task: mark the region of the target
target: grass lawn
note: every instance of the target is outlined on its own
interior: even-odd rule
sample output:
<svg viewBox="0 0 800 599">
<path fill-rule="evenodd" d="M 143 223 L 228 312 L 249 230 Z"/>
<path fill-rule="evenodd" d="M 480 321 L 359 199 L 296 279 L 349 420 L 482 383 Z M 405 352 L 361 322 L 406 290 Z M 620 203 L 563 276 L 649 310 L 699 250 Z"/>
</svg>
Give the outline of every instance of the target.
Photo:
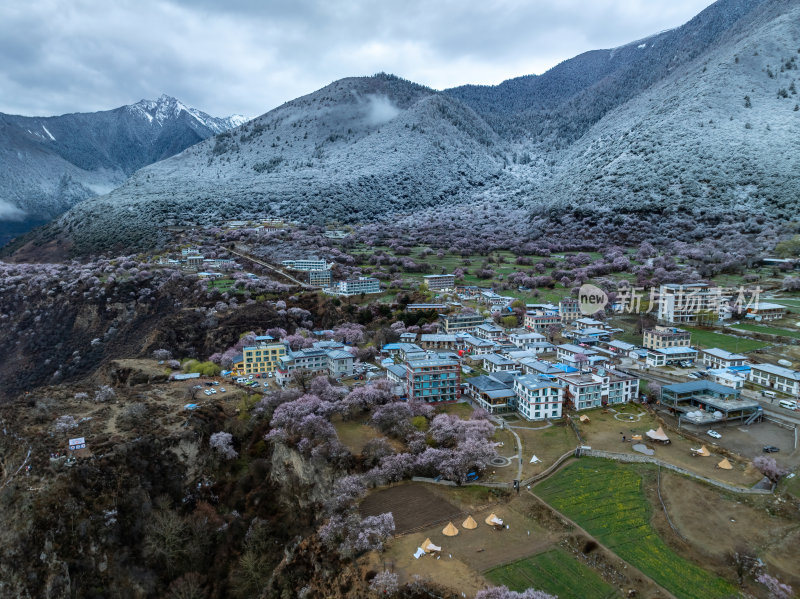
<svg viewBox="0 0 800 599">
<path fill-rule="evenodd" d="M 755 332 L 772 335 L 780 335 L 793 338 L 800 339 L 800 330 L 792 330 L 767 326 L 746 323 L 733 326 L 734 329 Z"/>
<path fill-rule="evenodd" d="M 463 402 L 447 404 L 435 407 L 437 413 L 441 413 L 454 414 L 465 420 L 470 418 L 474 410 L 474 409 L 470 404 Z"/>
<path fill-rule="evenodd" d="M 382 436 L 379 432 L 370 426 L 363 424 L 362 420 L 348 421 L 344 421 L 339 418 L 334 418 L 333 424 L 340 442 L 351 451 L 354 455 L 360 454 L 365 444 L 372 439 Z"/>
<path fill-rule="evenodd" d="M 536 486 L 536 493 L 554 507 L 576 522 L 622 558 L 638 568 L 680 599 L 708 599 L 735 596 L 736 590 L 731 584 L 678 555 L 667 546 L 650 525 L 651 507 L 644 494 L 642 474 L 653 467 L 625 465 L 602 459 L 582 458 Z"/>
<path fill-rule="evenodd" d="M 529 588 L 540 590 L 557 596 L 561 599 L 603 599 L 620 596 L 618 592 L 594 571 L 561 549 L 554 549 L 492 569 L 483 574 L 494 584 L 503 585 L 514 591 L 521 592 Z"/>
<path fill-rule="evenodd" d="M 523 428 L 527 425 L 514 425 L 513 429 L 519 436 L 522 443 L 523 462 L 523 478 L 527 478 L 543 471 L 549 467 L 560 457 L 567 452 L 574 449 L 578 444 L 578 440 L 571 427 L 560 423 L 548 428 L 537 430 Z M 529 462 L 534 454 L 542 461 L 533 465 Z M 542 426 L 542 423 L 532 423 L 532 426 Z"/>
<path fill-rule="evenodd" d="M 703 348 L 717 348 L 736 353 L 744 353 L 765 347 L 770 344 L 764 342 L 713 332 L 707 330 L 690 327 L 683 327 L 691 332 L 692 336 L 692 345 L 699 346 Z"/>
</svg>

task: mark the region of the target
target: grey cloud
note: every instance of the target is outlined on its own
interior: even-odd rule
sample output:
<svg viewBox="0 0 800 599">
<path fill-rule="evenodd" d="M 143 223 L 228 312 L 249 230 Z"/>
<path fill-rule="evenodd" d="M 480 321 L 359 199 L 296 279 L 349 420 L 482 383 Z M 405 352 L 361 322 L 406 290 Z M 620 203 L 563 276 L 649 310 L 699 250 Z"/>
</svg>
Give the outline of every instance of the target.
<svg viewBox="0 0 800 599">
<path fill-rule="evenodd" d="M 684 22 L 705 7 L 710 0 L 487 0 L 482 2 L 406 0 L 364 1 L 283 0 L 267 2 L 256 0 L 152 0 L 109 2 L 98 0 L 34 0 L 29 3 L 0 2 L 0 113 L 45 114 L 106 109 L 167 93 L 214 115 L 238 113 L 254 116 L 342 77 L 388 71 L 438 89 L 466 83 L 497 83 L 508 77 L 537 73 L 585 50 L 620 45 Z"/>
</svg>

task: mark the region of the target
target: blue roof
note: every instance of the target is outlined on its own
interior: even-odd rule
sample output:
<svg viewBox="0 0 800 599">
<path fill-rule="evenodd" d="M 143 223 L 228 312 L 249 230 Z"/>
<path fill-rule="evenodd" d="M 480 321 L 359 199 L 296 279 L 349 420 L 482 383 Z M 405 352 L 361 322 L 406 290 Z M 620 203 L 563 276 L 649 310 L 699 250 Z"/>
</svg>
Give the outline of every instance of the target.
<svg viewBox="0 0 800 599">
<path fill-rule="evenodd" d="M 557 363 L 552 366 L 555 368 L 561 370 L 566 373 L 570 373 L 579 371 L 577 369 L 562 363 Z"/>
</svg>

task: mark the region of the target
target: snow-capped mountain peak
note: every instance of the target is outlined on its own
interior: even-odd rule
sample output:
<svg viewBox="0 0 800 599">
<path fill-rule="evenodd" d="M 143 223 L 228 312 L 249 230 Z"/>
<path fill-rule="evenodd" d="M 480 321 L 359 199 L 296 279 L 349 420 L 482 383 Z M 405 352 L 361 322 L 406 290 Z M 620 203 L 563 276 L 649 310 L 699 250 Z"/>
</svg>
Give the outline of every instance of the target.
<svg viewBox="0 0 800 599">
<path fill-rule="evenodd" d="M 239 126 L 251 119 L 238 115 L 219 118 L 213 117 L 202 111 L 185 105 L 180 100 L 163 93 L 157 100 L 142 99 L 138 102 L 127 107 L 130 111 L 151 123 L 161 127 L 168 121 L 180 118 L 181 113 L 185 113 L 196 120 L 199 124 L 208 129 L 213 133 L 217 134 Z"/>
</svg>

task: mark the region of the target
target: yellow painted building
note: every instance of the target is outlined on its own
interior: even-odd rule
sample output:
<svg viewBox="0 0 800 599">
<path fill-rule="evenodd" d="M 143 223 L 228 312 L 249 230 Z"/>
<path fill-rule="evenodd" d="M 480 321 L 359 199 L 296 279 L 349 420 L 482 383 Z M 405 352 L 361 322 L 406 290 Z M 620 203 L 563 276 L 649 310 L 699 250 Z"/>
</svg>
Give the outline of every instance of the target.
<svg viewBox="0 0 800 599">
<path fill-rule="evenodd" d="M 234 365 L 234 370 L 246 375 L 260 373 L 274 372 L 278 366 L 280 358 L 286 354 L 286 346 L 280 343 L 273 343 L 254 346 L 243 348 L 242 361 Z"/>
</svg>

